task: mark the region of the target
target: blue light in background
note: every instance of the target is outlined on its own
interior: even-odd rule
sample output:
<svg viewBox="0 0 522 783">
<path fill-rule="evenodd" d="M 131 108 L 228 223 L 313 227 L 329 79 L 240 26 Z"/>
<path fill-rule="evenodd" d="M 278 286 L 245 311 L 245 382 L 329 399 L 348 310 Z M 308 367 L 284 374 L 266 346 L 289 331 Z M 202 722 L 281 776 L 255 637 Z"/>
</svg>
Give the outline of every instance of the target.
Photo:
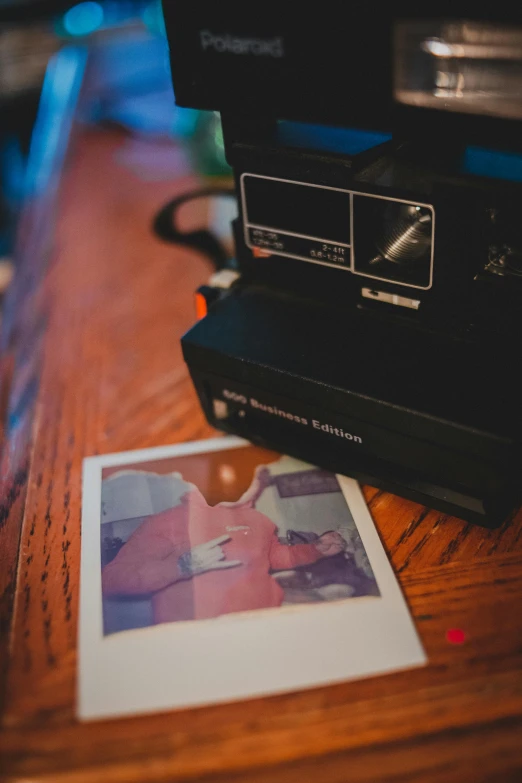
<svg viewBox="0 0 522 783">
<path fill-rule="evenodd" d="M 40 104 L 31 139 L 28 161 L 25 172 L 25 193 L 27 198 L 52 187 L 54 173 L 60 169 L 67 147 L 66 141 L 69 135 L 72 121 L 72 106 L 77 97 L 83 77 L 87 55 L 86 48 L 78 46 L 69 46 L 63 48 L 50 59 L 45 76 L 40 99 Z"/>
<path fill-rule="evenodd" d="M 77 37 L 89 35 L 103 25 L 104 17 L 104 12 L 101 4 L 92 0 L 87 0 L 70 8 L 64 15 L 62 20 L 64 29 L 69 35 Z"/>
<path fill-rule="evenodd" d="M 153 34 L 163 36 L 161 37 L 166 37 L 166 28 L 161 4 L 160 0 L 155 0 L 145 7 L 142 14 L 143 21 L 147 27 Z"/>
</svg>

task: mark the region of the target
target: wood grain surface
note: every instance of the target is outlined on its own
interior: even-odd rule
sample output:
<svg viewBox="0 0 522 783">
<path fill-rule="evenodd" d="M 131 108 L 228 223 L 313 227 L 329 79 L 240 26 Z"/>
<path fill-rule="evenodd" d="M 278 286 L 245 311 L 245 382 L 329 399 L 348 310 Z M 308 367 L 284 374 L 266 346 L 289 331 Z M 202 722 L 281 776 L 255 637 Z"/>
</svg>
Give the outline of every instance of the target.
<svg viewBox="0 0 522 783">
<path fill-rule="evenodd" d="M 206 708 L 80 725 L 75 718 L 76 648 L 80 543 L 81 467 L 84 456 L 203 438 L 213 434 L 203 418 L 179 351 L 179 337 L 193 322 L 192 291 L 209 276 L 207 262 L 197 254 L 160 243 L 151 233 L 151 216 L 167 199 L 198 184 L 192 175 L 145 183 L 121 161 L 127 140 L 121 133 L 91 130 L 78 136 L 63 179 L 51 254 L 46 256 L 50 230 L 40 233 L 22 260 L 16 284 L 16 305 L 3 346 L 2 371 L 7 412 L 1 466 L 0 560 L 2 567 L 4 656 L 1 671 L 4 687 L 3 730 L 0 739 L 0 777 L 6 781 L 99 782 L 188 781 L 303 782 L 388 781 L 522 781 L 522 514 L 518 514 L 497 531 L 487 531 L 368 487 L 363 488 L 373 517 L 404 590 L 430 661 L 424 668 L 309 691 Z M 453 627 L 465 631 L 464 644 L 449 644 L 445 634 Z"/>
</svg>

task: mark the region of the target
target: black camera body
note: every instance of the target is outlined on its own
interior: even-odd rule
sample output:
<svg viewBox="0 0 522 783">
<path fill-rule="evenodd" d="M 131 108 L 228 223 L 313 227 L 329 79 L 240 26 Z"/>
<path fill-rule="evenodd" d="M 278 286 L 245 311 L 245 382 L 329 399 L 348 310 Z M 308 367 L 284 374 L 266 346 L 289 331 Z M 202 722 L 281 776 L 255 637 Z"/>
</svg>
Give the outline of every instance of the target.
<svg viewBox="0 0 522 783">
<path fill-rule="evenodd" d="M 488 527 L 498 525 L 519 501 L 521 488 L 522 426 L 517 358 L 522 329 L 522 160 L 518 148 L 522 109 L 515 100 L 522 39 L 514 18 L 471 19 L 456 8 L 437 21 L 414 14 L 379 16 L 366 4 L 356 5 L 349 30 L 334 26 L 330 14 L 296 20 L 290 10 L 266 9 L 262 20 L 232 8 L 164 3 L 177 99 L 182 104 L 222 111 L 226 156 L 234 171 L 240 214 L 234 225 L 239 278 L 182 339 L 184 354 L 208 420 L 219 428 Z"/>
</svg>

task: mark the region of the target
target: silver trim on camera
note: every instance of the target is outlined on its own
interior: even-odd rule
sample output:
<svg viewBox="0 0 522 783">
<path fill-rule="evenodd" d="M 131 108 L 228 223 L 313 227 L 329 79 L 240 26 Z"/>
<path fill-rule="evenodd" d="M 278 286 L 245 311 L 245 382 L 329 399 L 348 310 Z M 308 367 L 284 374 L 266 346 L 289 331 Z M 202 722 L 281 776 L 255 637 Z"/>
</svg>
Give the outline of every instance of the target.
<svg viewBox="0 0 522 783">
<path fill-rule="evenodd" d="M 396 294 L 374 290 L 369 288 L 363 287 L 361 290 L 361 294 L 363 298 L 367 298 L 376 301 L 380 301 L 399 306 L 406 307 L 410 309 L 418 310 L 421 304 L 420 300 L 413 299 L 408 297 L 403 297 Z"/>
</svg>

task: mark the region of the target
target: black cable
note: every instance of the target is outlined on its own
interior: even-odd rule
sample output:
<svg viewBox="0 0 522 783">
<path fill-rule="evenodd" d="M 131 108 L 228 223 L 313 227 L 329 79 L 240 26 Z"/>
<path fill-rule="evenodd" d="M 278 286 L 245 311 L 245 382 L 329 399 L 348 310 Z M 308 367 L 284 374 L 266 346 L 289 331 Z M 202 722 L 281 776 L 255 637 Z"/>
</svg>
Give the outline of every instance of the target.
<svg viewBox="0 0 522 783">
<path fill-rule="evenodd" d="M 189 201 L 204 197 L 220 196 L 235 197 L 235 191 L 231 188 L 203 188 L 182 194 L 167 203 L 156 215 L 153 222 L 153 230 L 158 237 L 164 241 L 183 245 L 199 251 L 209 257 L 217 270 L 221 269 L 228 265 L 228 257 L 225 249 L 215 236 L 204 228 L 185 233 L 181 232 L 176 225 L 176 213 L 181 206 Z"/>
</svg>

